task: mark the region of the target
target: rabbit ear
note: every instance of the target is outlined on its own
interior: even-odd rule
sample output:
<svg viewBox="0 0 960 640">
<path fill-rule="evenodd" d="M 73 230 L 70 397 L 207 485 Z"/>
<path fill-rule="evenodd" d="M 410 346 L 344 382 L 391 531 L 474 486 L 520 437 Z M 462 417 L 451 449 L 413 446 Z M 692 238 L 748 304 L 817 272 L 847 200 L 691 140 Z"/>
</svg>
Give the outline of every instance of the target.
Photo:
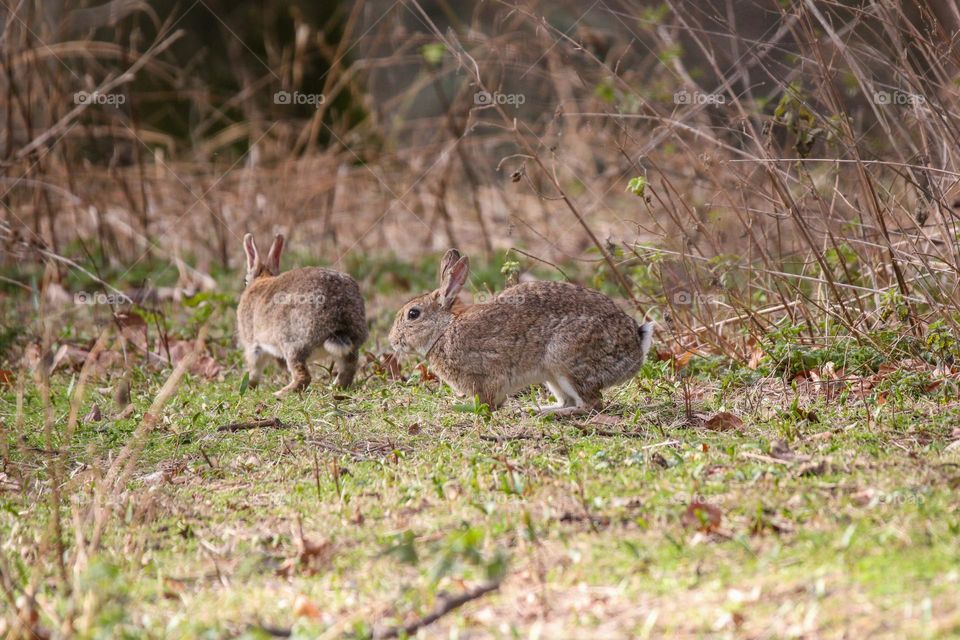
<svg viewBox="0 0 960 640">
<path fill-rule="evenodd" d="M 443 279 L 439 289 L 441 309 L 449 309 L 453 304 L 465 283 L 469 274 L 469 261 L 468 257 L 464 256 L 451 265 L 443 275 Z"/>
<path fill-rule="evenodd" d="M 247 260 L 247 267 L 248 271 L 254 269 L 258 263 L 258 253 L 252 234 L 248 233 L 244 237 L 244 244 Z"/>
<path fill-rule="evenodd" d="M 439 281 L 442 288 L 442 286 L 445 278 L 450 269 L 461 257 L 460 251 L 454 248 L 450 248 L 441 259 L 439 273 Z"/>
<path fill-rule="evenodd" d="M 280 265 L 280 259 L 284 245 L 284 236 L 281 234 L 277 234 L 272 245 L 267 258 L 267 267 L 274 274 L 279 273 Z"/>
</svg>

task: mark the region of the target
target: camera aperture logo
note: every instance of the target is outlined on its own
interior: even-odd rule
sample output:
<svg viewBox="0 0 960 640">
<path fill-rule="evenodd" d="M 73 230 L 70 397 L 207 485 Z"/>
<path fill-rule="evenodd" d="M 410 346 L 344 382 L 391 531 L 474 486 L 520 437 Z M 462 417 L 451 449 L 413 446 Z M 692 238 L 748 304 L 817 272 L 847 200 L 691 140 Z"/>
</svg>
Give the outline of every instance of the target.
<svg viewBox="0 0 960 640">
<path fill-rule="evenodd" d="M 281 90 L 274 93 L 274 103 L 280 105 L 309 105 L 316 108 L 325 103 L 325 98 L 324 94 L 305 93 L 298 91 L 289 92 Z"/>
<path fill-rule="evenodd" d="M 118 106 L 126 103 L 126 95 L 120 94 L 80 91 L 74 93 L 73 99 L 75 104 L 80 105 L 103 105 Z"/>
<path fill-rule="evenodd" d="M 495 104 L 504 105 L 510 105 L 516 108 L 524 104 L 526 99 L 524 94 L 510 94 L 495 92 L 492 93 L 481 89 L 474 94 L 474 105 L 482 107 L 491 106 Z"/>
</svg>

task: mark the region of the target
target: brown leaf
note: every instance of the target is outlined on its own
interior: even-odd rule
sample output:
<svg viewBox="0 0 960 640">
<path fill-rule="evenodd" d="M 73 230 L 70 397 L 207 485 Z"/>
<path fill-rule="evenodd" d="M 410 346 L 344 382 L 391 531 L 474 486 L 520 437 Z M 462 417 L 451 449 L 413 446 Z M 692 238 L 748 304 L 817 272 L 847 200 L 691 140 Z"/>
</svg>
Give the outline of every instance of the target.
<svg viewBox="0 0 960 640">
<path fill-rule="evenodd" d="M 404 380 L 402 374 L 399 360 L 395 354 L 387 352 L 378 357 L 373 356 L 372 362 L 374 371 L 377 375 L 385 375 L 392 380 Z"/>
<path fill-rule="evenodd" d="M 191 340 L 169 340 L 165 348 L 159 346 L 159 353 L 154 355 L 166 362 L 168 352 L 171 363 L 175 366 L 190 355 L 195 348 L 195 342 Z M 209 353 L 199 354 L 190 369 L 189 373 L 209 379 L 214 379 L 218 377 L 221 371 L 221 366 Z"/>
<path fill-rule="evenodd" d="M 744 425 L 743 421 L 737 416 L 729 412 L 719 412 L 704 422 L 707 429 L 715 431 L 732 431 L 742 429 Z"/>
<path fill-rule="evenodd" d="M 765 355 L 764 351 L 762 349 L 759 345 L 755 345 L 751 351 L 749 359 L 747 365 L 750 370 L 755 370 L 759 367 L 760 363 Z"/>
<path fill-rule="evenodd" d="M 218 377 L 221 370 L 220 366 L 212 356 L 206 355 L 200 355 L 190 368 L 190 372 L 195 375 L 199 375 L 208 379 L 214 379 Z"/>
<path fill-rule="evenodd" d="M 80 369 L 89 355 L 89 351 L 66 343 L 60 346 L 53 358 L 50 370 L 51 372 L 60 368 L 61 366 L 73 369 Z"/>
<path fill-rule="evenodd" d="M 587 424 L 595 424 L 607 426 L 615 426 L 620 425 L 622 421 L 622 417 L 599 413 L 593 416 L 587 421 Z"/>
<path fill-rule="evenodd" d="M 277 574 L 290 577 L 298 573 L 303 573 L 307 575 L 314 575 L 326 567 L 332 559 L 334 548 L 332 542 L 325 540 L 315 542 L 304 535 L 302 529 L 302 525 L 298 524 L 296 531 L 297 555 L 288 559 L 278 568 Z"/>
<path fill-rule="evenodd" d="M 102 418 L 101 411 L 98 404 L 94 403 L 88 413 L 83 417 L 83 422 L 87 423 L 94 422 L 99 422 Z"/>
<path fill-rule="evenodd" d="M 674 359 L 677 367 L 680 368 L 684 367 L 693 357 L 697 355 L 702 355 L 696 350 L 688 349 L 684 349 L 682 352 L 674 356 Z"/>
<path fill-rule="evenodd" d="M 12 371 L 3 369 L 0 369 L 0 388 L 5 387 L 12 387 L 14 380 L 14 375 Z"/>
<path fill-rule="evenodd" d="M 414 423 L 407 427 L 408 434 L 412 435 L 416 435 L 421 433 L 422 429 L 419 423 Z"/>
<path fill-rule="evenodd" d="M 432 373 L 426 365 L 426 364 L 421 362 L 417 365 L 417 369 L 419 372 L 421 380 L 426 382 L 430 381 L 434 381 L 438 379 L 436 375 Z"/>
<path fill-rule="evenodd" d="M 136 345 L 145 351 L 148 350 L 147 339 L 148 328 L 145 319 L 133 310 L 117 312 L 114 316 L 116 322 L 120 328 L 120 333 L 130 342 Z"/>
<path fill-rule="evenodd" d="M 142 330 L 146 328 L 147 324 L 144 318 L 136 312 L 132 310 L 125 311 L 120 311 L 113 315 L 121 329 Z"/>
<path fill-rule="evenodd" d="M 695 499 L 687 508 L 682 517 L 683 524 L 689 528 L 694 528 L 704 533 L 708 533 L 716 531 L 719 527 L 722 520 L 722 512 L 716 506 Z"/>
<path fill-rule="evenodd" d="M 293 612 L 296 617 L 304 617 L 316 620 L 320 619 L 322 615 L 320 610 L 305 594 L 298 594 L 294 601 L 293 608 Z"/>
</svg>

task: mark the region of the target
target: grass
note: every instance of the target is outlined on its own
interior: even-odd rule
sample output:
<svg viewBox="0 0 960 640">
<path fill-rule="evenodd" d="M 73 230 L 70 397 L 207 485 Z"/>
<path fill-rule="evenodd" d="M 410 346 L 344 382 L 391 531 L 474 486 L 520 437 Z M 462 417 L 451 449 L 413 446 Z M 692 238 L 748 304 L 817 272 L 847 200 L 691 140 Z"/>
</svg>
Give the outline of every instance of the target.
<svg viewBox="0 0 960 640">
<path fill-rule="evenodd" d="M 499 590 L 444 616 L 424 632 L 427 636 L 560 637 L 803 637 L 941 637 L 960 633 L 958 453 L 948 448 L 960 410 L 954 394 L 888 374 L 866 395 L 826 393 L 828 385 L 786 379 L 779 353 L 806 354 L 819 366 L 837 355 L 806 349 L 799 341 L 773 344 L 756 372 L 711 358 L 695 358 L 677 374 L 669 361 L 650 361 L 632 382 L 607 391 L 602 419 L 560 421 L 533 415 L 530 408 L 544 392 L 531 389 L 491 416 L 405 363 L 406 380 L 394 380 L 368 361 L 348 393 L 329 389 L 329 377 L 314 365 L 315 382 L 304 395 L 277 401 L 270 393 L 284 382 L 276 371 L 258 390 L 241 390 L 241 362 L 232 344 L 232 319 L 228 307 L 211 315 L 211 350 L 224 369 L 215 381 L 188 374 L 139 457 L 131 480 L 109 505 L 111 519 L 99 552 L 79 564 L 68 589 L 58 588 L 47 530 L 51 515 L 42 404 L 36 385 L 24 384 L 23 430 L 15 431 L 16 385 L 0 389 L 7 457 L 0 501 L 0 532 L 12 584 L 26 585 L 38 565 L 42 576 L 36 594 L 42 627 L 73 613 L 79 637 L 264 637 L 288 629 L 296 637 L 364 637 L 427 614 L 441 598 L 487 580 L 502 580 Z M 125 444 L 170 371 L 141 366 L 134 355 L 130 375 L 134 414 L 119 419 L 112 398 L 120 370 L 97 376 L 80 412 L 100 406 L 102 421 L 81 422 L 65 456 L 68 498 L 62 510 L 69 550 L 79 530 L 70 521 L 89 501 L 96 478 Z M 61 434 L 77 372 L 63 369 L 51 378 L 56 434 Z M 381 344 L 392 312 L 378 292 L 370 306 L 374 335 L 369 346 Z M 276 416 L 287 427 L 218 432 L 222 424 Z M 703 418 L 729 410 L 744 422 L 738 429 L 714 432 Z M 171 326 L 191 326 L 188 309 L 167 309 Z M 65 335 L 95 337 L 91 327 L 78 320 Z M 849 357 L 874 371 L 873 351 Z"/>
</svg>

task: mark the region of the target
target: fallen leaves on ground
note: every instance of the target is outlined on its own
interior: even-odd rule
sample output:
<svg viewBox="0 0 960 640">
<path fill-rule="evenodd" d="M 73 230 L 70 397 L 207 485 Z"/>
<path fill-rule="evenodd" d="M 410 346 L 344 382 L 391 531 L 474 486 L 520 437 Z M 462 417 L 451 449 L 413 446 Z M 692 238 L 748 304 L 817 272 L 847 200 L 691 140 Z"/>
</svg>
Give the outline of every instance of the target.
<svg viewBox="0 0 960 640">
<path fill-rule="evenodd" d="M 622 423 L 622 417 L 600 413 L 593 416 L 587 420 L 587 424 L 594 424 L 608 426 L 616 426 Z"/>
<path fill-rule="evenodd" d="M 695 529 L 703 533 L 710 533 L 717 532 L 720 526 L 722 519 L 722 513 L 718 507 L 699 500 L 694 500 L 687 507 L 681 519 L 684 526 Z"/>
<path fill-rule="evenodd" d="M 383 375 L 392 380 L 405 380 L 402 374 L 399 360 L 395 354 L 387 352 L 378 356 L 374 354 L 367 353 L 367 361 L 371 364 L 376 375 Z"/>
<path fill-rule="evenodd" d="M 319 620 L 322 616 L 322 613 L 318 606 L 304 594 L 298 594 L 294 600 L 293 607 L 293 612 L 296 617 L 304 617 L 315 620 Z"/>
<path fill-rule="evenodd" d="M 421 362 L 417 365 L 417 369 L 419 373 L 421 380 L 425 382 L 434 381 L 438 380 L 437 376 L 430 371 L 426 364 Z"/>
<path fill-rule="evenodd" d="M 733 431 L 742 429 L 744 425 L 743 421 L 733 413 L 724 411 L 716 414 L 705 421 L 706 428 L 715 431 Z"/>
<path fill-rule="evenodd" d="M 302 527 L 302 522 L 298 521 L 293 533 L 297 547 L 297 552 L 295 556 L 286 559 L 277 570 L 277 574 L 286 577 L 291 577 L 298 574 L 309 575 L 314 575 L 327 567 L 333 558 L 334 545 L 328 540 L 313 541 L 305 536 Z"/>
</svg>

